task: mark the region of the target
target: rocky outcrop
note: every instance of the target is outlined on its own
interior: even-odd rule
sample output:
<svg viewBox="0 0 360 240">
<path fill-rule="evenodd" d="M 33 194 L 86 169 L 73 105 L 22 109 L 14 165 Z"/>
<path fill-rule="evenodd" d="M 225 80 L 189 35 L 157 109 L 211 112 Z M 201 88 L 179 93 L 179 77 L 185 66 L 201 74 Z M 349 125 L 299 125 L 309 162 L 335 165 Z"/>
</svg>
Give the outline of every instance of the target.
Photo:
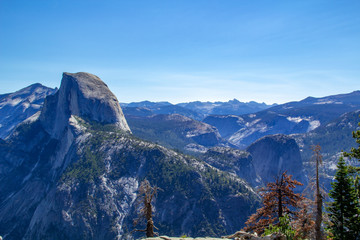
<svg viewBox="0 0 360 240">
<path fill-rule="evenodd" d="M 13 93 L 8 94 L 0 95 L 0 138 L 4 139 L 12 133 L 15 129 L 17 125 L 34 114 L 41 110 L 44 100 L 48 96 L 53 94 L 58 90 L 56 89 L 49 88 L 37 83 L 29 86 Z"/>
<path fill-rule="evenodd" d="M 293 178 L 305 184 L 306 184 L 306 178 L 302 161 L 300 153 L 299 148 L 296 142 L 292 137 L 285 135 L 278 134 L 264 137 L 260 139 L 248 147 L 247 151 L 251 153 L 256 173 L 260 176 L 265 184 L 269 182 L 273 182 L 276 177 L 280 174 L 285 171 L 289 174 L 293 175 Z"/>
<path fill-rule="evenodd" d="M 224 236 L 221 238 L 217 238 L 207 237 L 201 238 L 181 237 L 173 237 L 163 236 L 147 238 L 143 239 L 145 240 L 222 240 L 226 239 L 245 240 L 286 240 L 286 236 L 284 234 L 280 233 L 273 233 L 269 235 L 263 236 L 258 236 L 255 234 L 248 233 L 243 231 L 239 231 L 229 236 Z"/>
<path fill-rule="evenodd" d="M 259 236 L 255 234 L 248 233 L 243 231 L 239 231 L 231 235 L 223 237 L 223 238 L 241 240 L 285 240 L 287 239 L 285 235 L 281 233 L 274 233 L 264 236 Z"/>
<path fill-rule="evenodd" d="M 86 119 L 90 121 L 95 121 L 104 124 L 113 124 L 120 130 L 130 132 L 130 128 L 128 126 L 118 101 L 114 94 L 110 91 L 105 83 L 98 77 L 88 73 L 80 72 L 78 73 L 63 73 L 60 89 L 55 95 L 47 97 L 44 104 L 43 110 L 40 116 L 40 120 L 45 130 L 54 138 L 59 138 L 64 132 L 69 123 L 69 119 L 73 115 Z"/>
</svg>

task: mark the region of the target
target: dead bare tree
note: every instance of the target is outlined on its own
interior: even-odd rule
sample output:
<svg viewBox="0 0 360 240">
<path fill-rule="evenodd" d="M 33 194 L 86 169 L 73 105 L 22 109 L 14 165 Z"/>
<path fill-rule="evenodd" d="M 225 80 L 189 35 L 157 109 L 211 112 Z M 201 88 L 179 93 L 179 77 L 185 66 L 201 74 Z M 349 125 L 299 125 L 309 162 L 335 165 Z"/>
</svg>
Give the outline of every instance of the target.
<svg viewBox="0 0 360 240">
<path fill-rule="evenodd" d="M 154 228 L 157 229 L 154 225 L 153 218 L 152 220 L 153 208 L 152 201 L 154 200 L 156 196 L 158 191 L 161 190 L 160 188 L 151 186 L 148 180 L 144 179 L 141 183 L 139 188 L 137 204 L 142 205 L 139 210 L 139 214 L 138 218 L 134 221 L 134 226 L 138 225 L 141 221 L 146 220 L 146 229 L 142 230 L 135 229 L 134 231 L 138 231 L 145 232 L 147 237 L 154 237 Z"/>
<path fill-rule="evenodd" d="M 322 163 L 322 156 L 320 152 L 321 150 L 321 146 L 319 145 L 314 145 L 316 146 L 312 146 L 313 153 L 314 151 L 313 157 L 316 163 L 316 191 L 315 202 L 316 206 L 315 223 L 315 236 L 316 240 L 320 240 L 323 238 L 322 235 L 321 227 L 322 221 L 322 213 L 323 201 L 323 197 L 321 193 L 319 177 L 319 167 Z"/>
</svg>

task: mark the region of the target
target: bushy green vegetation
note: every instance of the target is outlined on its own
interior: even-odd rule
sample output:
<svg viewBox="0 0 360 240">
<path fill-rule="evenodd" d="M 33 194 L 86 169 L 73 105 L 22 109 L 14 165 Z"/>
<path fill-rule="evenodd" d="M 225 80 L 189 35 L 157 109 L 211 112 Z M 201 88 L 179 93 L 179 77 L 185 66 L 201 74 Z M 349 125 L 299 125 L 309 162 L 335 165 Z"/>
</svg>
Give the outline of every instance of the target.
<svg viewBox="0 0 360 240">
<path fill-rule="evenodd" d="M 282 217 L 279 218 L 279 224 L 277 225 L 272 225 L 272 224 L 267 228 L 265 230 L 263 235 L 265 236 L 274 233 L 281 233 L 285 235 L 287 240 L 291 240 L 295 239 L 295 236 L 296 232 L 291 225 L 290 219 L 288 215 L 287 214 Z"/>
</svg>

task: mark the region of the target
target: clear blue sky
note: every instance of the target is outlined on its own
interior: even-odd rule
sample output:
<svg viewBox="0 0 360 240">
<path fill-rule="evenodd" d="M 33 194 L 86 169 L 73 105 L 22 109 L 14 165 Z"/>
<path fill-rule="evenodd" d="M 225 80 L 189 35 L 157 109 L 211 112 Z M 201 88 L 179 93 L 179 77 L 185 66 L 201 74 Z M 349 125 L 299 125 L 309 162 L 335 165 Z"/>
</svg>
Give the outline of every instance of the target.
<svg viewBox="0 0 360 240">
<path fill-rule="evenodd" d="M 105 81 L 121 102 L 148 100 L 155 101 L 169 101 L 173 103 L 197 100 L 206 101 L 223 101 L 236 98 L 242 101 L 254 100 L 259 102 L 278 103 L 302 99 L 308 96 L 319 97 L 339 93 L 345 93 L 360 89 L 360 0 L 298 0 L 290 1 L 258 0 L 185 0 L 177 1 L 145 0 L 141 1 L 133 0 L 0 0 L 0 93 L 11 92 L 36 82 L 52 87 L 59 87 L 62 72 L 73 72 L 86 71 L 97 75 Z"/>
</svg>

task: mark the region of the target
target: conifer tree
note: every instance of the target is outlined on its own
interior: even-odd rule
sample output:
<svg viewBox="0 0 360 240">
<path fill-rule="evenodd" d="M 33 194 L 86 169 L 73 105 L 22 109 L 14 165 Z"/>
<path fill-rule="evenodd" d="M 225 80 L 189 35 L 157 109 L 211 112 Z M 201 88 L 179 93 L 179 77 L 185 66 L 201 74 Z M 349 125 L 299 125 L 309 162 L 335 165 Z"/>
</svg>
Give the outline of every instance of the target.
<svg viewBox="0 0 360 240">
<path fill-rule="evenodd" d="M 360 130 L 357 130 L 352 132 L 352 135 L 355 140 L 359 145 L 358 148 L 356 148 L 352 147 L 350 153 L 345 152 L 344 155 L 346 157 L 355 158 L 359 160 L 360 162 Z M 358 124 L 360 127 L 360 122 Z"/>
<path fill-rule="evenodd" d="M 359 204 L 358 200 L 353 183 L 353 180 L 349 174 L 347 166 L 345 165 L 345 161 L 343 157 L 341 157 L 337 165 L 338 169 L 335 176 L 335 180 L 332 184 L 332 188 L 330 191 L 329 196 L 334 200 L 329 205 L 328 209 L 330 221 L 328 228 L 334 240 L 341 240 L 345 239 L 350 240 L 354 240 L 359 237 L 360 225 Z"/>
<path fill-rule="evenodd" d="M 279 219 L 286 214 L 292 219 L 296 218 L 296 210 L 299 206 L 299 204 L 303 198 L 300 194 L 295 194 L 293 190 L 296 186 L 304 185 L 299 182 L 293 179 L 291 175 L 287 175 L 285 171 L 281 175 L 276 178 L 275 182 L 268 183 L 266 187 L 260 190 L 260 194 L 263 199 L 263 207 L 259 208 L 256 213 L 250 216 L 250 217 L 246 223 L 245 231 L 253 231 L 259 234 L 263 233 L 265 228 L 269 227 L 271 225 L 279 224 Z"/>
</svg>

